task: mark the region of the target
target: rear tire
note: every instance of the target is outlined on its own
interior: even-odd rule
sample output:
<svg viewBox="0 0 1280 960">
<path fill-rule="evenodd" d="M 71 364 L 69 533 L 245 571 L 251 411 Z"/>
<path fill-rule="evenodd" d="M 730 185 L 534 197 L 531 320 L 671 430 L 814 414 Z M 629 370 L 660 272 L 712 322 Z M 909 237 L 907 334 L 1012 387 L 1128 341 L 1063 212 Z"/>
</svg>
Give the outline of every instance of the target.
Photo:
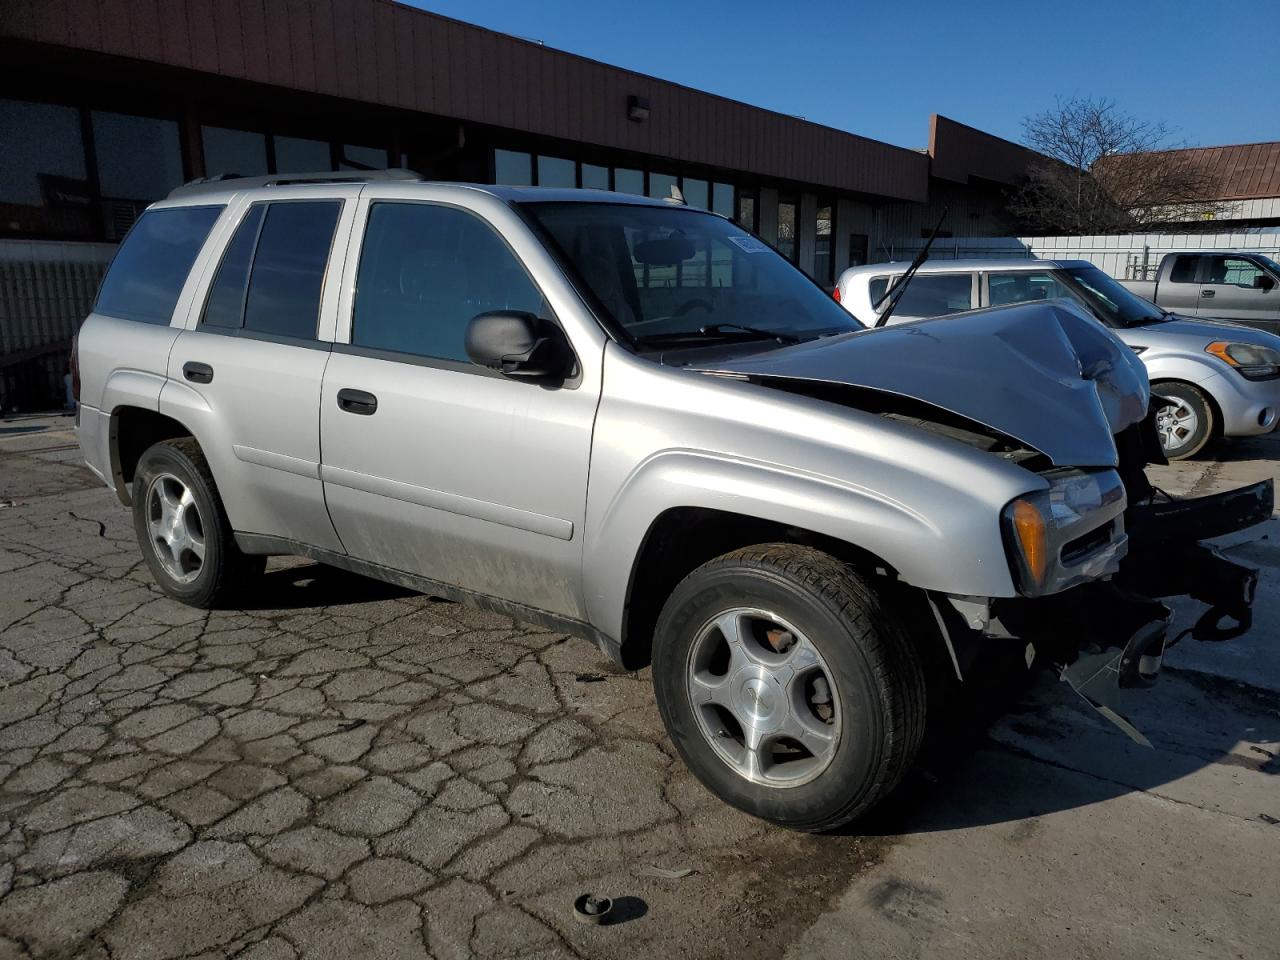
<svg viewBox="0 0 1280 960">
<path fill-rule="evenodd" d="M 1157 424 L 1161 445 L 1167 459 L 1171 461 L 1191 458 L 1203 451 L 1215 438 L 1218 427 L 1218 418 L 1213 404 L 1201 390 L 1189 384 L 1178 382 L 1163 382 L 1152 386 L 1152 394 L 1175 401 L 1175 405 L 1166 407 L 1157 412 Z"/>
<path fill-rule="evenodd" d="M 838 828 L 869 810 L 897 786 L 916 757 L 926 725 L 926 678 L 919 654 L 899 614 L 884 605 L 873 584 L 844 564 L 817 549 L 791 544 L 764 544 L 738 550 L 703 564 L 675 588 L 660 615 L 654 639 L 653 675 L 657 703 L 669 735 L 691 771 L 719 798 L 755 816 L 797 830 L 822 831 Z"/>
<path fill-rule="evenodd" d="M 194 437 L 163 441 L 148 448 L 140 458 L 133 481 L 132 504 L 135 533 L 144 558 L 157 584 L 168 596 L 195 607 L 207 609 L 226 605 L 265 569 L 266 557 L 246 555 L 239 550 L 206 459 Z"/>
</svg>

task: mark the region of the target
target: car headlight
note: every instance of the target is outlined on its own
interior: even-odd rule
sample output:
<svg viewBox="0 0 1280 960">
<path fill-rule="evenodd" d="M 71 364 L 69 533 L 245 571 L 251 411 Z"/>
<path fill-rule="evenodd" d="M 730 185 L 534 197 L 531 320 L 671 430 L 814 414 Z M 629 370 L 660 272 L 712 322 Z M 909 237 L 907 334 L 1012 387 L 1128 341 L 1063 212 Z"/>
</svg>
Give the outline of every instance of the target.
<svg viewBox="0 0 1280 960">
<path fill-rule="evenodd" d="M 1125 490 L 1118 474 L 1115 470 L 1089 471 L 1068 470 L 1047 474 L 1049 489 L 1026 494 L 1010 502 L 1003 510 L 1002 525 L 1006 547 L 1019 591 L 1027 597 L 1058 592 L 1076 583 L 1113 571 L 1092 565 L 1088 562 L 1101 548 L 1124 540 L 1120 517 L 1126 505 Z M 1108 559 L 1118 562 L 1120 553 Z"/>
<path fill-rule="evenodd" d="M 1237 370 L 1241 375 L 1250 380 L 1266 380 L 1280 376 L 1280 350 L 1268 347 L 1245 343 L 1226 341 L 1215 341 L 1206 346 L 1205 351 L 1222 360 Z"/>
</svg>

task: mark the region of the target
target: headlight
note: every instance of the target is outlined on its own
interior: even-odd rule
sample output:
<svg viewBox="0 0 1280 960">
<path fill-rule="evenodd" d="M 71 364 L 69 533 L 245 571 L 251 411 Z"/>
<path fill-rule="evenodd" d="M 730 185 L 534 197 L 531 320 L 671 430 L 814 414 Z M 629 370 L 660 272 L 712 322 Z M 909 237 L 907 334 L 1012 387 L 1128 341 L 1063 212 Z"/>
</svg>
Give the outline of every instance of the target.
<svg viewBox="0 0 1280 960">
<path fill-rule="evenodd" d="M 1241 375 L 1250 380 L 1265 380 L 1280 376 L 1280 351 L 1273 348 L 1244 343 L 1225 341 L 1214 341 L 1205 348 L 1206 352 L 1222 360 L 1237 370 Z"/>
<path fill-rule="evenodd" d="M 1089 561 L 1101 548 L 1123 540 L 1123 530 L 1116 526 L 1125 507 L 1125 491 L 1119 476 L 1114 470 L 1093 471 L 1063 471 L 1046 475 L 1051 484 L 1049 489 L 1023 495 L 1008 504 L 1002 513 L 1002 527 L 1012 570 L 1021 593 L 1027 597 L 1054 593 L 1074 584 L 1112 571 L 1092 566 Z M 1122 553 L 1106 559 L 1117 561 Z"/>
</svg>

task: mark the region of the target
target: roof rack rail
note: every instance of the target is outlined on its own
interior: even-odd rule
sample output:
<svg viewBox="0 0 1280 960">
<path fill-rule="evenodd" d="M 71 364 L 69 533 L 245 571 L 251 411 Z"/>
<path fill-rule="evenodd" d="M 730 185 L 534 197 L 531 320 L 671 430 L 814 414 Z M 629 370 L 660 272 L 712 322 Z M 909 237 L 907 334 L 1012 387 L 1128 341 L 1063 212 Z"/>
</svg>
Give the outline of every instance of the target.
<svg viewBox="0 0 1280 960">
<path fill-rule="evenodd" d="M 403 168 L 391 168 L 383 170 L 354 171 L 336 171 L 309 173 L 286 173 L 264 176 L 244 177 L 233 173 L 195 179 L 172 190 L 168 195 L 169 200 L 231 190 L 244 190 L 261 187 L 282 186 L 301 184 L 330 184 L 363 183 L 378 181 L 418 181 L 423 178 L 417 172 Z"/>
</svg>

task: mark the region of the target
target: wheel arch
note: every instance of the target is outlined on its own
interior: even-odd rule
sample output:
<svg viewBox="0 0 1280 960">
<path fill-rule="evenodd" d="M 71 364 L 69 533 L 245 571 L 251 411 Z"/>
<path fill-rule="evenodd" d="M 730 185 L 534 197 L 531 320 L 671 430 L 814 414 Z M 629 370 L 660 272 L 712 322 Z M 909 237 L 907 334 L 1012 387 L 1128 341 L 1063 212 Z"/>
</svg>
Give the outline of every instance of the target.
<svg viewBox="0 0 1280 960">
<path fill-rule="evenodd" d="M 194 432 L 179 420 L 151 409 L 125 404 L 114 408 L 110 415 L 109 438 L 112 484 L 118 498 L 123 505 L 128 506 L 132 503 L 132 483 L 138 463 L 146 449 L 158 442 L 183 437 L 195 437 Z"/>
</svg>

